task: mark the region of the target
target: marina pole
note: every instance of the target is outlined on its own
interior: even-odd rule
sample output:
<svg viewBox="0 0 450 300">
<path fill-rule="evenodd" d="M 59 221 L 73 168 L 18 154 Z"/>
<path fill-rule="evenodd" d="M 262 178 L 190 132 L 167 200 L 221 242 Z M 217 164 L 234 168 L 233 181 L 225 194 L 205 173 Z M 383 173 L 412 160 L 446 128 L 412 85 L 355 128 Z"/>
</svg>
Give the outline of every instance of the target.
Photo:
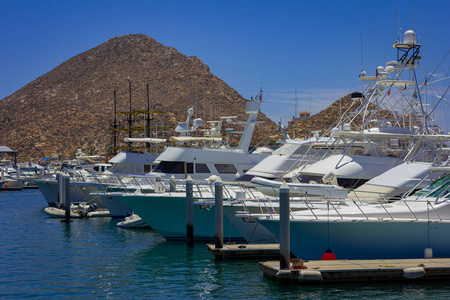
<svg viewBox="0 0 450 300">
<path fill-rule="evenodd" d="M 65 211 L 65 219 L 61 221 L 64 222 L 69 222 L 73 221 L 70 218 L 70 176 L 66 175 L 67 176 L 61 176 L 62 182 L 63 182 L 62 187 L 63 185 L 63 195 Z"/>
<path fill-rule="evenodd" d="M 186 232 L 187 244 L 189 245 L 193 245 L 194 241 L 194 237 L 193 218 L 193 182 L 191 177 L 189 176 L 186 181 Z"/>
<path fill-rule="evenodd" d="M 280 221 L 279 219 L 280 225 L 280 270 L 285 269 L 290 269 L 290 238 L 289 215 L 289 189 L 285 181 L 279 190 L 280 200 L 280 211 L 279 215 Z"/>
<path fill-rule="evenodd" d="M 65 205 L 65 203 L 63 201 L 64 197 L 63 192 L 63 182 L 62 178 L 63 174 L 61 173 L 57 173 L 56 176 L 57 181 L 58 185 L 58 203 L 61 208 L 61 204 Z"/>
<path fill-rule="evenodd" d="M 215 248 L 223 248 L 223 183 L 219 176 L 215 183 Z"/>
</svg>

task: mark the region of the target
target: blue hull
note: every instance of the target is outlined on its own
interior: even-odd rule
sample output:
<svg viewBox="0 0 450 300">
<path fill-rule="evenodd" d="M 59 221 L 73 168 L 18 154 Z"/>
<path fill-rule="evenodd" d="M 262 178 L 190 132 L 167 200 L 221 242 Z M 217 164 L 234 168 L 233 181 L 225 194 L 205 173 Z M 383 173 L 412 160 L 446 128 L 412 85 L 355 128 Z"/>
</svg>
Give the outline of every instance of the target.
<svg viewBox="0 0 450 300">
<path fill-rule="evenodd" d="M 434 222 L 430 223 L 415 221 L 396 222 L 392 221 L 377 221 L 373 222 L 361 221 L 338 221 L 329 223 L 321 221 L 298 221 L 290 223 L 290 250 L 296 256 L 303 259 L 312 260 L 320 259 L 329 246 L 338 259 L 391 259 L 424 258 L 424 250 L 428 247 L 433 248 L 433 258 L 450 257 L 450 240 L 448 236 L 450 232 L 450 223 L 442 222 Z M 272 230 L 279 239 L 279 222 L 260 221 L 268 230 Z"/>
<path fill-rule="evenodd" d="M 154 194 L 150 196 L 122 196 L 118 198 L 123 202 L 138 215 L 151 227 L 162 236 L 168 240 L 186 240 L 186 197 L 182 195 L 175 197 L 169 197 L 166 195 L 160 195 Z M 194 237 L 196 240 L 211 241 L 215 239 L 215 219 L 214 206 L 211 206 L 206 209 L 199 208 L 201 207 L 194 204 Z M 225 242 L 229 240 L 234 241 L 242 241 L 243 237 L 235 227 L 229 223 L 228 219 L 224 218 L 223 229 L 223 236 Z"/>
</svg>

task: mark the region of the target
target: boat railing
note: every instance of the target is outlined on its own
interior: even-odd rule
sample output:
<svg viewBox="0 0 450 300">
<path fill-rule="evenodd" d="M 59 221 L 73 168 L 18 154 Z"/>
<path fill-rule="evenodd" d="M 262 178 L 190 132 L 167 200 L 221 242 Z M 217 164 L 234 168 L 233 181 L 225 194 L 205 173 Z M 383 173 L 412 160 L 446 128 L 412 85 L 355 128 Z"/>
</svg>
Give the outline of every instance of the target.
<svg viewBox="0 0 450 300">
<path fill-rule="evenodd" d="M 412 196 L 396 201 L 388 201 L 388 199 L 337 199 L 333 199 L 322 197 L 290 197 L 290 219 L 311 217 L 316 220 L 327 218 L 333 218 L 333 220 L 353 218 L 369 220 L 375 218 L 382 220 L 391 220 L 402 219 L 421 220 L 426 219 L 442 221 L 446 219 L 441 216 L 440 211 L 441 205 L 450 201 L 450 185 L 447 181 L 446 185 L 440 185 L 434 189 L 430 190 L 425 196 Z M 260 201 L 258 200 L 251 202 L 244 198 L 241 202 L 247 217 L 252 217 L 259 218 L 263 216 L 268 219 L 273 219 L 278 218 L 279 201 Z M 253 210 L 256 205 L 259 205 L 258 213 Z M 270 206 L 275 202 L 277 206 Z"/>
<path fill-rule="evenodd" d="M 377 202 L 364 200 L 358 201 L 348 199 L 343 202 L 353 203 L 351 204 L 360 212 L 359 216 L 354 212 L 346 215 L 338 206 L 336 200 L 330 199 L 325 199 L 327 214 L 317 214 L 318 210 L 306 205 L 305 206 L 310 212 L 314 219 L 319 219 L 330 216 L 334 219 L 342 219 L 356 217 L 361 217 L 364 219 L 368 220 L 372 218 L 377 218 L 381 220 L 386 218 L 391 220 L 402 219 L 412 219 L 416 220 L 425 219 L 430 219 L 442 221 L 444 220 L 439 213 L 439 208 L 435 206 L 447 201 L 449 199 L 438 201 L 438 197 L 427 199 L 423 198 L 417 199 L 406 199 L 396 202 L 377 201 Z M 290 215 L 293 220 L 298 216 L 294 213 Z M 403 206 L 407 210 L 400 210 Z M 306 215 L 303 213 L 302 217 Z"/>
</svg>

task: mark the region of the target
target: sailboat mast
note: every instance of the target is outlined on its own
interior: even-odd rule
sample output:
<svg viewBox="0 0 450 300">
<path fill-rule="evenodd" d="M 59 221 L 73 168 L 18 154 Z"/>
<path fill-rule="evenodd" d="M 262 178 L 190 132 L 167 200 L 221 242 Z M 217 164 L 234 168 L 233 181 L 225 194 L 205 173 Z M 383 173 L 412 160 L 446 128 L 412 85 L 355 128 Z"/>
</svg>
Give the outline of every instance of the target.
<svg viewBox="0 0 450 300">
<path fill-rule="evenodd" d="M 150 138 L 150 125 L 151 121 L 150 116 L 150 107 L 149 90 L 149 84 L 147 81 L 147 120 L 146 137 L 149 138 Z M 146 143 L 147 150 L 148 148 L 149 150 L 151 145 L 150 143 Z"/>
<path fill-rule="evenodd" d="M 132 129 L 131 131 L 132 125 L 132 105 L 131 101 L 132 97 L 131 86 L 131 78 L 129 77 L 127 77 L 127 81 L 129 82 L 129 100 L 130 104 L 129 115 L 128 121 L 129 125 L 129 136 L 131 139 L 132 135 Z"/>
<path fill-rule="evenodd" d="M 113 139 L 114 151 L 114 155 L 118 154 L 117 153 L 117 119 L 116 102 L 116 90 L 114 87 L 114 117 L 113 134 Z"/>
</svg>

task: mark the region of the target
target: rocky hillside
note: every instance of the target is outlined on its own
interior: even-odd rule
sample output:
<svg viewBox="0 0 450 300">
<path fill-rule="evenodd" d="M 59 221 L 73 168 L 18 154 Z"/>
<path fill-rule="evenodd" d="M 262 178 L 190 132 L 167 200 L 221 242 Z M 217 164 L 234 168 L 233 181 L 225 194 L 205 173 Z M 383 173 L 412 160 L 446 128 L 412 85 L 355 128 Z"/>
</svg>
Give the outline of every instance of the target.
<svg viewBox="0 0 450 300">
<path fill-rule="evenodd" d="M 112 123 L 114 119 L 114 90 L 116 90 L 117 111 L 130 111 L 130 86 L 127 77 L 131 78 L 131 111 L 147 111 L 147 84 L 151 110 L 163 110 L 168 114 L 153 114 L 154 126 L 169 128 L 163 133 L 158 131 L 158 137 L 171 137 L 178 122 L 186 120 L 186 112 L 189 107 L 194 106 L 196 117 L 201 117 L 205 122 L 225 115 L 237 115 L 241 121 L 246 117 L 244 109 L 244 98 L 209 71 L 209 67 L 196 57 L 185 56 L 172 47 L 167 47 L 142 34 L 134 34 L 113 38 L 94 48 L 70 59 L 25 86 L 0 102 L 0 121 L 2 133 L 0 139 L 0 143 L 20 152 L 20 159 L 48 157 L 57 153 L 67 157 L 72 155 L 78 148 L 87 153 L 110 153 L 113 145 Z M 260 112 L 259 119 L 266 122 L 258 126 L 254 139 L 254 144 L 276 128 L 275 124 Z M 133 127 L 145 127 L 144 114 L 135 114 Z M 128 115 L 118 115 L 117 120 L 121 128 L 128 128 Z M 133 131 L 133 137 L 144 137 L 144 131 Z M 122 141 L 124 136 L 128 136 L 128 132 L 120 131 L 118 140 Z"/>
<path fill-rule="evenodd" d="M 177 123 L 186 119 L 186 112 L 189 107 L 194 107 L 194 117 L 201 117 L 206 125 L 208 120 L 216 120 L 221 116 L 238 116 L 238 120 L 246 119 L 244 107 L 245 99 L 223 81 L 211 73 L 208 67 L 199 58 L 185 56 L 172 47 L 167 47 L 141 33 L 112 38 L 98 46 L 66 61 L 9 96 L 0 101 L 0 121 L 1 126 L 0 145 L 4 145 L 20 152 L 19 159 L 40 158 L 59 154 L 65 157 L 72 157 L 78 148 L 87 153 L 104 154 L 113 153 L 114 90 L 116 93 L 117 112 L 130 111 L 130 89 L 131 91 L 131 111 L 147 111 L 148 99 L 151 111 L 164 111 L 168 113 L 152 113 L 152 136 L 168 138 L 175 134 L 174 129 Z M 277 125 L 260 112 L 258 119 L 266 123 L 256 126 L 252 145 L 262 145 L 283 137 L 277 129 Z M 349 95 L 312 118 L 312 130 L 326 130 L 335 120 L 339 112 L 339 107 L 343 108 L 350 99 Z M 132 115 L 134 130 L 131 137 L 143 137 L 147 114 L 137 113 Z M 116 114 L 119 129 L 129 129 L 128 114 Z M 296 136 L 308 135 L 309 127 L 305 121 L 295 125 Z M 126 131 L 118 131 L 118 146 L 127 147 L 122 139 L 130 134 Z M 127 81 L 128 76 L 132 82 Z"/>
</svg>

